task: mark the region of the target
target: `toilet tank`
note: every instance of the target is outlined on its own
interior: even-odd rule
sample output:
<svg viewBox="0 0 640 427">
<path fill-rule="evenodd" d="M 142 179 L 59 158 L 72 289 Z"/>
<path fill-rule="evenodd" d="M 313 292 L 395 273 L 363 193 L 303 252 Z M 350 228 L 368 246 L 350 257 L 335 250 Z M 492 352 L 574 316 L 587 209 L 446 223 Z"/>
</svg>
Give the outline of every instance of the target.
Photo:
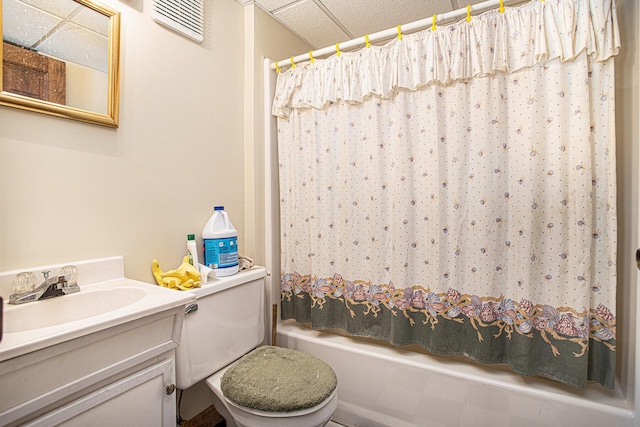
<svg viewBox="0 0 640 427">
<path fill-rule="evenodd" d="M 265 289 L 264 280 L 267 270 L 263 267 L 255 267 L 250 270 L 240 272 L 232 276 L 219 278 L 211 281 L 199 288 L 186 291 L 195 294 L 197 310 L 190 304 L 186 307 L 180 344 L 176 350 L 176 384 L 179 389 L 186 389 L 214 373 L 263 343 L 265 330 Z"/>
</svg>

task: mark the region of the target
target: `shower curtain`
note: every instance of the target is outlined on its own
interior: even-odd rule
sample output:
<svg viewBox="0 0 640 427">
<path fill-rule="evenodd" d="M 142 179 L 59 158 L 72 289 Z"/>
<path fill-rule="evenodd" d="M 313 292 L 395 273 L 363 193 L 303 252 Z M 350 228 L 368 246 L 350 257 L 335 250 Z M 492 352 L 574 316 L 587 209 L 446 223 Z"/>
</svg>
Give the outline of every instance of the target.
<svg viewBox="0 0 640 427">
<path fill-rule="evenodd" d="M 398 38 L 384 46 L 373 46 L 295 67 L 279 74 L 272 113 L 278 117 L 281 226 L 281 317 L 309 323 L 316 329 L 341 328 L 353 335 L 383 339 L 397 346 L 417 344 L 435 353 L 464 355 L 484 363 L 507 363 L 519 374 L 544 376 L 580 388 L 590 380 L 614 388 L 616 335 L 616 199 L 614 95 L 614 57 L 619 49 L 619 36 L 613 0 L 537 0 L 519 7 L 489 12 L 455 24 Z"/>
</svg>

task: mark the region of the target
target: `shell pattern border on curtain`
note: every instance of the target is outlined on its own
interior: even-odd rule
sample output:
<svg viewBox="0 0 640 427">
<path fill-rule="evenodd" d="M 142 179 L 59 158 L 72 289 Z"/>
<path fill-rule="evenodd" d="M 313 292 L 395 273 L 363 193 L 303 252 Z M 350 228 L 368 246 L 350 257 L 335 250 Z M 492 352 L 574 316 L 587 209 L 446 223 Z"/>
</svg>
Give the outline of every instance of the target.
<svg viewBox="0 0 640 427">
<path fill-rule="evenodd" d="M 616 319 L 609 309 L 601 304 L 595 309 L 579 313 L 568 307 L 555 308 L 549 305 L 534 305 L 530 300 L 522 299 L 519 303 L 503 296 L 495 298 L 463 294 L 452 288 L 445 293 L 435 293 L 420 286 L 400 289 L 396 289 L 393 283 L 378 285 L 359 280 L 353 281 L 345 280 L 339 273 L 328 279 L 307 275 L 303 276 L 297 273 L 282 273 L 281 278 L 281 298 L 290 302 L 292 297 L 302 298 L 306 293 L 312 301 L 311 307 L 317 306 L 321 310 L 329 299 L 341 301 L 351 313 L 351 317 L 355 317 L 355 313 L 348 305 L 366 305 L 365 315 L 377 316 L 381 309 L 387 309 L 396 317 L 399 311 L 413 327 L 415 320 L 409 316 L 409 312 L 420 313 L 426 318 L 421 322 L 435 330 L 440 318 L 461 323 L 467 319 L 476 331 L 478 342 L 485 341 L 482 332 L 490 326 L 497 327 L 498 331 L 492 336 L 496 338 L 504 332 L 509 339 L 514 332 L 531 338 L 536 330 L 551 348 L 554 357 L 560 354 L 557 348 L 545 334 L 550 334 L 554 340 L 570 340 L 577 344 L 582 350 L 573 356 L 580 357 L 586 353 L 589 338 L 602 343 L 611 350 L 615 351 Z"/>
</svg>

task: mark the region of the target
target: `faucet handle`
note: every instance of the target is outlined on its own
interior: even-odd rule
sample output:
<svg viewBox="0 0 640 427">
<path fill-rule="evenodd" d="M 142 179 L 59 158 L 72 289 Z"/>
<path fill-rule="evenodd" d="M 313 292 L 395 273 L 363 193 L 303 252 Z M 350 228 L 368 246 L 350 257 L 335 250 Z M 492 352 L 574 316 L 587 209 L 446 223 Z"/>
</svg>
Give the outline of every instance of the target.
<svg viewBox="0 0 640 427">
<path fill-rule="evenodd" d="M 59 274 L 65 276 L 66 280 L 68 284 L 77 284 L 79 277 L 79 272 L 77 267 L 73 265 L 68 265 L 63 267 L 62 267 Z"/>
<path fill-rule="evenodd" d="M 30 272 L 23 272 L 16 275 L 13 280 L 13 293 L 17 294 L 34 291 L 36 285 L 36 277 L 34 273 Z"/>
</svg>

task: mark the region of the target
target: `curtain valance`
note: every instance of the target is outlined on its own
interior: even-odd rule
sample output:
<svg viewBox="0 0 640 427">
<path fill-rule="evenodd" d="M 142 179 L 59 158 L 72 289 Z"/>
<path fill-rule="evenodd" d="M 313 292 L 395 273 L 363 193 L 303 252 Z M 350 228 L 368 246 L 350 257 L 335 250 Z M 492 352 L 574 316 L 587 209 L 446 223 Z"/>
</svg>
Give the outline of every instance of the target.
<svg viewBox="0 0 640 427">
<path fill-rule="evenodd" d="M 503 13 L 491 11 L 475 17 L 469 22 L 464 21 L 448 26 L 404 36 L 383 46 L 374 46 L 305 64 L 279 74 L 272 114 L 281 117 L 287 117 L 291 109 L 310 108 L 323 109 L 327 104 L 342 101 L 359 103 L 371 95 L 390 100 L 398 90 L 416 90 L 430 84 L 448 85 L 454 82 L 502 72 L 512 72 L 540 63 L 558 59 L 563 62 L 572 60 L 585 50 L 596 61 L 604 61 L 619 52 L 620 39 L 614 0 L 535 0 L 530 3 L 516 8 L 509 8 Z"/>
</svg>

